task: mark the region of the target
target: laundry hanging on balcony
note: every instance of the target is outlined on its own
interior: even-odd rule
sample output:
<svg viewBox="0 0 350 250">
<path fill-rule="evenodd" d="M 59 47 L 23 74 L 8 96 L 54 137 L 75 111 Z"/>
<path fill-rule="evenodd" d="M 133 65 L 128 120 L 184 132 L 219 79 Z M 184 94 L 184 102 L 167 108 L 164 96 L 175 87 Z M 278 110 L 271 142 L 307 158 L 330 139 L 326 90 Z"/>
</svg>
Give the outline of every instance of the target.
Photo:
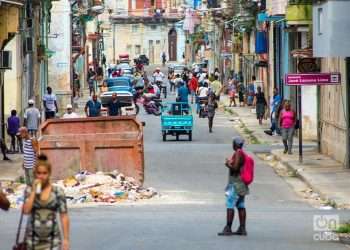
<svg viewBox="0 0 350 250">
<path fill-rule="evenodd" d="M 268 52 L 268 48 L 267 33 L 264 31 L 259 31 L 256 33 L 256 37 L 255 52 L 257 54 L 263 54 Z"/>
</svg>

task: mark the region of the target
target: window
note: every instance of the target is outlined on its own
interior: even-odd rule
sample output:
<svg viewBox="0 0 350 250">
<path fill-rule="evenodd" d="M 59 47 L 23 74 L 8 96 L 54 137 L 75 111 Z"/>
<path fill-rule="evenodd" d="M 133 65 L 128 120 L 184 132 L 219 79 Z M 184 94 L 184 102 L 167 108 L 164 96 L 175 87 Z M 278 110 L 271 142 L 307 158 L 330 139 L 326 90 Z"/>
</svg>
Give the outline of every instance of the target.
<svg viewBox="0 0 350 250">
<path fill-rule="evenodd" d="M 160 44 L 160 40 L 156 40 L 156 44 L 159 45 Z"/>
<path fill-rule="evenodd" d="M 157 29 L 157 25 L 151 25 L 150 28 L 152 30 L 156 30 Z"/>
<path fill-rule="evenodd" d="M 133 33 L 137 33 L 139 30 L 139 25 L 137 24 L 133 24 L 132 27 L 132 31 Z"/>
<path fill-rule="evenodd" d="M 132 45 L 128 44 L 126 50 L 127 48 L 127 52 L 130 54 L 132 49 Z"/>
<path fill-rule="evenodd" d="M 141 46 L 139 45 L 135 45 L 135 55 L 140 55 L 141 53 Z"/>
<path fill-rule="evenodd" d="M 323 27 L 324 23 L 323 22 L 323 8 L 318 8 L 317 13 L 318 24 L 317 29 L 318 35 L 322 35 Z"/>
</svg>

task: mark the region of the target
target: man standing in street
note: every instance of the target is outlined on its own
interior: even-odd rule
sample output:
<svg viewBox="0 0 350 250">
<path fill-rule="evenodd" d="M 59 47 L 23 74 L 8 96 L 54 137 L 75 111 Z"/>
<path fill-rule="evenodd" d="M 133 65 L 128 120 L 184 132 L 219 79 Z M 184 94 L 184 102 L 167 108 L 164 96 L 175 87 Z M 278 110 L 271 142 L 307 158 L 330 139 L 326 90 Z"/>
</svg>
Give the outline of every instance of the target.
<svg viewBox="0 0 350 250">
<path fill-rule="evenodd" d="M 234 154 L 231 159 L 226 159 L 225 166 L 229 169 L 229 173 L 228 184 L 225 191 L 226 198 L 227 216 L 227 221 L 225 226 L 222 232 L 218 233 L 219 236 L 242 235 L 247 235 L 246 228 L 246 220 L 245 197 L 249 192 L 248 186 L 242 181 L 240 174 L 245 162 L 245 156 L 242 150 L 244 144 L 244 140 L 240 137 L 233 138 L 233 144 Z M 232 227 L 234 216 L 234 210 L 235 206 L 238 210 L 240 225 L 236 232 L 232 232 Z"/>
<path fill-rule="evenodd" d="M 26 184 L 30 187 L 33 181 L 33 169 L 35 165 L 37 156 L 39 151 L 38 142 L 35 138 L 31 138 L 26 127 L 21 127 L 19 130 L 20 136 L 23 140 L 23 152 L 24 150 L 23 159 L 23 167 L 25 172 L 25 176 Z"/>
<path fill-rule="evenodd" d="M 79 115 L 74 112 L 73 113 L 73 108 L 71 104 L 67 104 L 67 111 L 63 116 L 62 118 L 79 118 Z"/>
<path fill-rule="evenodd" d="M 101 103 L 97 100 L 97 96 L 98 95 L 94 94 L 91 101 L 90 99 L 86 104 L 85 108 L 85 112 L 87 117 L 96 117 L 100 116 L 101 112 Z"/>
<path fill-rule="evenodd" d="M 46 121 L 48 119 L 55 118 L 55 115 L 58 111 L 58 109 L 56 95 L 52 93 L 52 89 L 51 87 L 47 87 L 47 94 L 44 95 L 43 100 L 45 111 L 45 117 Z"/>
<path fill-rule="evenodd" d="M 11 115 L 8 119 L 7 124 L 7 132 L 8 134 L 11 138 L 11 152 L 14 153 L 18 152 L 21 150 L 22 152 L 22 148 L 20 145 L 20 141 L 21 141 L 18 137 L 18 130 L 20 127 L 20 120 L 18 116 L 17 115 L 17 111 L 15 110 L 11 110 Z M 19 145 L 18 150 L 16 150 L 16 145 Z M 17 142 L 16 144 L 16 140 L 17 138 Z"/>
<path fill-rule="evenodd" d="M 112 100 L 109 102 L 108 107 L 108 115 L 111 116 L 117 116 L 121 115 L 121 104 L 119 100 L 117 99 L 117 95 L 118 94 L 114 93 L 112 95 Z"/>
<path fill-rule="evenodd" d="M 28 107 L 25 112 L 24 115 L 24 126 L 27 127 L 29 133 L 31 137 L 37 137 L 37 132 L 40 124 L 40 120 L 41 116 L 40 115 L 40 111 L 35 107 L 34 106 L 34 99 L 33 101 L 32 99 L 28 101 Z"/>
<path fill-rule="evenodd" d="M 186 87 L 184 82 L 180 82 L 180 89 L 179 87 L 178 92 L 177 101 L 180 102 L 188 103 L 188 98 L 189 92 L 187 87 Z"/>
</svg>

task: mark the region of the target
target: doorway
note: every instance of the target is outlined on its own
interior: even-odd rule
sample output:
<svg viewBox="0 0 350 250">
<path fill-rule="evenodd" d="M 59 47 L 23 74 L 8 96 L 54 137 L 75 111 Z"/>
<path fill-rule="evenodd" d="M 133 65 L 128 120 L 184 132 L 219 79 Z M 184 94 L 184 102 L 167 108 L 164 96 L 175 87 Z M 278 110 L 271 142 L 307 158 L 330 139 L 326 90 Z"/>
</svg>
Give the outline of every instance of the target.
<svg viewBox="0 0 350 250">
<path fill-rule="evenodd" d="M 169 31 L 168 36 L 168 41 L 169 49 L 168 47 L 169 53 L 169 61 L 177 61 L 177 33 L 174 27 Z"/>
</svg>

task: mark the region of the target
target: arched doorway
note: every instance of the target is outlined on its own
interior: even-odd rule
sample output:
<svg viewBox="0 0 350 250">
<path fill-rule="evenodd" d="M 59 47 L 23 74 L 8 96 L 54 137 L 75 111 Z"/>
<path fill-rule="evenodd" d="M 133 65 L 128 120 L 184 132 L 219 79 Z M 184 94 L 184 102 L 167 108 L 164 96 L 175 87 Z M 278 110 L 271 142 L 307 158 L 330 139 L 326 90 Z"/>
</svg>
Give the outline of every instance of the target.
<svg viewBox="0 0 350 250">
<path fill-rule="evenodd" d="M 169 61 L 177 61 L 177 33 L 174 27 L 169 31 L 168 36 L 168 41 L 169 49 L 168 47 L 169 55 Z"/>
</svg>

